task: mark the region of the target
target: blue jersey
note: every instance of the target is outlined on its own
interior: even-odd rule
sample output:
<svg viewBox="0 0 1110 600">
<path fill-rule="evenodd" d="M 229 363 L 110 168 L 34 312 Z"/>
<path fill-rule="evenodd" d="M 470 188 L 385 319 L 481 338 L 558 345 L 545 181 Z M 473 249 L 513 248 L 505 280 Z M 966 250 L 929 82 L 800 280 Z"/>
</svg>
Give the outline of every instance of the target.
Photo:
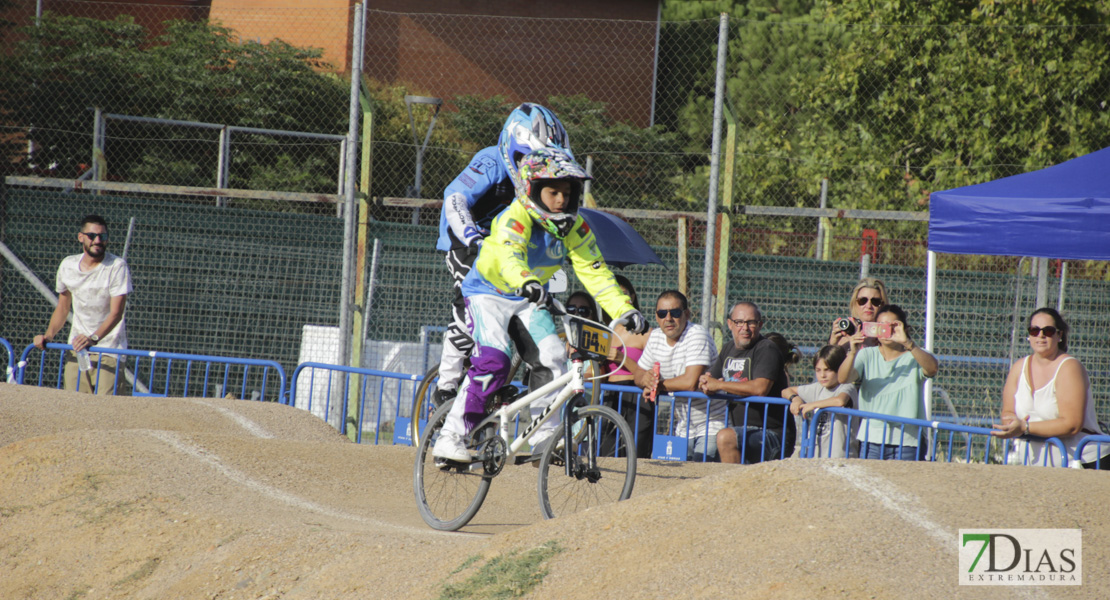
<svg viewBox="0 0 1110 600">
<path fill-rule="evenodd" d="M 475 224 L 484 234 L 488 234 L 493 219 L 506 207 L 512 203 L 515 193 L 512 181 L 496 146 L 491 146 L 479 151 L 472 159 L 468 167 L 461 172 L 446 188 L 443 193 L 444 203 L 440 218 L 439 235 L 436 246 L 438 250 L 445 251 L 466 245 L 452 233 L 447 220 L 448 198 L 455 194 L 464 196 Z"/>
</svg>

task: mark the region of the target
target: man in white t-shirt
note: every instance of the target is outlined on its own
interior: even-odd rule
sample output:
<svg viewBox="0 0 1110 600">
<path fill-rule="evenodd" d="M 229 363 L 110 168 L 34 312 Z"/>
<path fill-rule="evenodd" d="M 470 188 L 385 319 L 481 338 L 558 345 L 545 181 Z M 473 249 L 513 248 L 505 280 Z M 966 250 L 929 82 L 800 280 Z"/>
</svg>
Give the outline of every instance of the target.
<svg viewBox="0 0 1110 600">
<path fill-rule="evenodd" d="M 83 249 L 83 253 L 66 257 L 59 266 L 56 279 L 56 290 L 59 297 L 45 334 L 34 337 L 34 345 L 42 350 L 63 327 L 72 308 L 73 320 L 68 340 L 76 353 L 91 347 L 114 348 L 127 348 L 127 337 L 124 313 L 127 297 L 132 290 L 129 268 L 123 259 L 107 252 L 108 238 L 107 223 L 98 215 L 88 215 L 81 221 L 77 238 Z M 80 372 L 74 354 L 67 353 L 64 378 L 65 389 L 104 395 L 122 393 L 126 382 L 121 376 L 123 359 L 115 355 L 95 353 L 89 355 L 92 368 Z"/>
<path fill-rule="evenodd" d="M 648 391 L 654 389 L 656 394 L 666 394 L 683 391 L 695 391 L 700 377 L 716 358 L 717 351 L 709 331 L 703 326 L 691 322 L 687 298 L 678 290 L 669 290 L 661 293 L 656 302 L 657 327 L 650 332 L 645 348 L 637 364 L 628 367 L 634 374 L 636 385 Z M 704 455 L 712 460 L 716 455 L 714 440 L 716 433 L 724 424 L 726 402 L 722 400 L 712 401 L 706 418 L 706 401 L 693 399 L 688 411 L 684 397 L 675 401 L 675 435 L 688 437 L 688 456 L 693 460 L 702 460 Z M 660 362 L 660 374 L 657 379 L 653 373 L 653 365 Z"/>
</svg>

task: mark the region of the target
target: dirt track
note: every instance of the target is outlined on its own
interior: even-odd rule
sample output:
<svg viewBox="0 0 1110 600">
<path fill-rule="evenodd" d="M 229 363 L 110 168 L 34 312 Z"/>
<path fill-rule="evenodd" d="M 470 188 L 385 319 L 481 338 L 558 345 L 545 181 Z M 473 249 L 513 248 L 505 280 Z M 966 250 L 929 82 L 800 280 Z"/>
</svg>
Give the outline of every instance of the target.
<svg viewBox="0 0 1110 600">
<path fill-rule="evenodd" d="M 796 459 L 750 467 L 642 462 L 633 500 L 567 518 L 542 521 L 536 501 L 536 471 L 529 467 L 510 468 L 495 480 L 489 498 L 466 533 L 436 533 L 422 522 L 413 504 L 411 447 L 353 445 L 310 414 L 292 408 L 255 402 L 208 399 L 102 399 L 28 387 L 0 385 L 0 598 L 204 598 L 435 598 L 445 583 L 461 583 L 490 558 L 556 541 L 563 550 L 545 562 L 548 572 L 532 598 L 660 598 L 664 597 L 843 598 L 1104 598 L 1110 596 L 1110 473 L 1011 467 Z M 957 537 L 959 528 L 1077 528 L 1083 528 L 1083 587 L 991 588 L 957 586 Z"/>
</svg>

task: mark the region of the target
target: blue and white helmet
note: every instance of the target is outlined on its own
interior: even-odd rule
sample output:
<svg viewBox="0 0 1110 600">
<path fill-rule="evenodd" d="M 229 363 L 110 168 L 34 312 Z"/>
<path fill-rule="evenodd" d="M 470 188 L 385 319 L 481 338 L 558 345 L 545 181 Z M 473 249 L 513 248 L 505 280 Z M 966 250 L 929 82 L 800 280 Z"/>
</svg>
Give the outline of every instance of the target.
<svg viewBox="0 0 1110 600">
<path fill-rule="evenodd" d="M 527 155 L 536 150 L 547 148 L 562 150 L 573 159 L 568 136 L 564 127 L 558 118 L 550 109 L 536 103 L 523 103 L 514 109 L 506 120 L 499 138 L 498 146 L 500 154 L 516 188 L 520 190 L 523 185 L 519 170 L 519 162 Z"/>
<path fill-rule="evenodd" d="M 523 184 L 517 191 L 517 201 L 521 202 L 532 219 L 550 233 L 560 239 L 564 239 L 571 231 L 576 221 L 585 182 L 591 178 L 581 166 L 564 150 L 543 148 L 530 153 L 520 161 L 520 173 Z M 562 212 L 551 212 L 541 198 L 541 191 L 544 183 L 553 180 L 565 180 L 571 184 L 571 199 Z"/>
</svg>

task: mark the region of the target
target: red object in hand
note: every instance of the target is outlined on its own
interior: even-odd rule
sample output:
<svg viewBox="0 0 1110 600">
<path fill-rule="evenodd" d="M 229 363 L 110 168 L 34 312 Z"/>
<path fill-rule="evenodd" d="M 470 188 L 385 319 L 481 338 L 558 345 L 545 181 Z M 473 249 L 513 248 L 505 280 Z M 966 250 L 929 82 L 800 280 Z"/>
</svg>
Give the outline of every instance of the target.
<svg viewBox="0 0 1110 600">
<path fill-rule="evenodd" d="M 654 402 L 656 401 L 658 386 L 660 378 L 660 362 L 655 362 L 653 366 L 652 373 L 653 373 L 652 384 L 649 389 L 645 389 L 644 394 L 645 399 L 650 402 Z"/>
</svg>

